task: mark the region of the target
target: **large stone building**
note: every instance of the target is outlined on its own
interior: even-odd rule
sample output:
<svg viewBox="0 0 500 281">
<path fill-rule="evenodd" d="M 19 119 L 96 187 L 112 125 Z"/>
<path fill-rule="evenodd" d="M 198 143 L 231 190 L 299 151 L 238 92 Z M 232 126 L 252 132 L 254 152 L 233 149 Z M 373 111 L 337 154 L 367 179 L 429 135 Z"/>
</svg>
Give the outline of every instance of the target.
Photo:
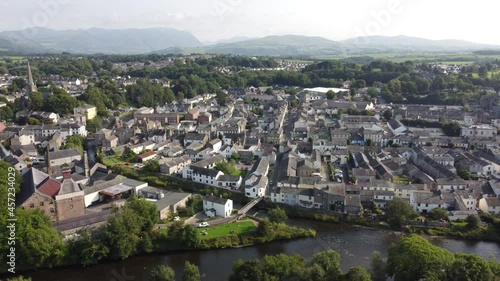
<svg viewBox="0 0 500 281">
<path fill-rule="evenodd" d="M 60 221 L 85 215 L 84 193 L 71 177 L 71 171 L 64 171 L 62 182 L 56 180 L 49 177 L 49 175 L 33 168 L 24 174 L 21 189 L 16 199 L 16 205 L 28 209 L 39 208 L 54 221 Z"/>
</svg>

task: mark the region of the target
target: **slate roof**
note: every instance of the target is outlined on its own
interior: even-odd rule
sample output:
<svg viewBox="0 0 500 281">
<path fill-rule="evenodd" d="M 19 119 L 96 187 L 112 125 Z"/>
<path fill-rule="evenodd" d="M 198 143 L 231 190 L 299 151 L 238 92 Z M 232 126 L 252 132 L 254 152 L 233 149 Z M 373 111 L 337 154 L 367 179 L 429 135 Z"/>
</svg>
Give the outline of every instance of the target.
<svg viewBox="0 0 500 281">
<path fill-rule="evenodd" d="M 215 196 L 210 195 L 206 195 L 203 200 L 204 201 L 209 202 L 213 202 L 215 204 L 225 205 L 229 199 Z"/>
</svg>

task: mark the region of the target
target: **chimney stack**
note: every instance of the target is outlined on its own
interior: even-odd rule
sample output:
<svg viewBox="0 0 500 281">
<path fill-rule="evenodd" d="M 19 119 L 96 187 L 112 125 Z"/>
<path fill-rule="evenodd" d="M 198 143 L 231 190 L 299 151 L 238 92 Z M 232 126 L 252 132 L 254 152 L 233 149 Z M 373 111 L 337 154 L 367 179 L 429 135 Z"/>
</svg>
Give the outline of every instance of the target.
<svg viewBox="0 0 500 281">
<path fill-rule="evenodd" d="M 71 179 L 71 170 L 65 170 L 61 173 L 63 173 L 63 180 L 70 179 Z"/>
<path fill-rule="evenodd" d="M 84 174 L 86 178 L 90 177 L 90 171 L 89 166 L 88 155 L 87 151 L 85 151 L 83 152 L 84 162 Z"/>
</svg>

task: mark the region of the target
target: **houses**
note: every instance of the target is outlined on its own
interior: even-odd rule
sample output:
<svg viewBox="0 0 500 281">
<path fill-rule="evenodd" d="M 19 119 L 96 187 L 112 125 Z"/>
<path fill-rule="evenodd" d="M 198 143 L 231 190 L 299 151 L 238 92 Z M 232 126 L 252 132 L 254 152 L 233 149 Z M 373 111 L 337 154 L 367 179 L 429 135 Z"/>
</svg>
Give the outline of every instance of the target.
<svg viewBox="0 0 500 281">
<path fill-rule="evenodd" d="M 414 210 L 420 213 L 426 213 L 436 208 L 440 208 L 447 209 L 449 205 L 445 203 L 442 196 L 429 191 L 413 191 L 410 196 L 410 204 Z"/>
<path fill-rule="evenodd" d="M 189 199 L 192 198 L 192 194 L 187 193 L 173 192 L 166 191 L 162 189 L 147 186 L 139 190 L 137 195 L 145 198 L 150 201 L 153 201 L 158 211 L 161 220 L 167 219 L 170 214 L 177 212 L 179 208 L 184 208 Z"/>
<path fill-rule="evenodd" d="M 50 165 L 51 166 L 55 167 L 71 163 L 75 161 L 80 161 L 82 158 L 80 151 L 77 149 L 65 149 L 67 150 L 50 151 L 47 158 Z"/>
<path fill-rule="evenodd" d="M 231 215 L 233 208 L 233 201 L 230 199 L 208 195 L 203 198 L 203 209 L 207 217 L 213 217 L 217 216 L 224 217 L 228 217 Z"/>
<path fill-rule="evenodd" d="M 399 120 L 395 119 L 390 119 L 387 123 L 388 127 L 393 134 L 397 136 L 397 135 L 401 135 L 407 132 L 408 132 L 408 128 L 403 125 Z"/>
<path fill-rule="evenodd" d="M 462 137 L 475 138 L 491 138 L 496 136 L 497 134 L 497 130 L 496 128 L 491 126 L 491 125 L 482 124 L 480 125 L 463 126 L 461 129 L 461 135 Z"/>
<path fill-rule="evenodd" d="M 175 112 L 165 113 L 158 113 L 138 112 L 136 111 L 134 114 L 134 120 L 138 121 L 151 122 L 158 122 L 162 125 L 175 125 L 180 123 L 180 117 L 179 113 Z"/>
<path fill-rule="evenodd" d="M 190 166 L 185 167 L 182 172 L 183 178 L 195 182 L 212 186 L 217 186 L 217 180 L 219 176 L 224 175 L 221 171 L 205 168 L 198 167 L 194 165 L 190 165 Z"/>
<path fill-rule="evenodd" d="M 168 158 L 160 159 L 160 172 L 164 174 L 168 174 L 168 175 L 176 173 L 182 173 L 182 171 L 186 166 L 191 165 L 192 161 L 191 162 L 191 157 L 187 155 L 183 155 L 183 156 L 176 158 Z"/>
<path fill-rule="evenodd" d="M 479 201 L 479 209 L 485 213 L 488 213 L 494 215 L 500 215 L 500 199 L 498 198 L 481 198 Z"/>
<path fill-rule="evenodd" d="M 157 153 L 153 151 L 149 151 L 141 154 L 137 156 L 138 160 L 143 163 L 148 162 L 154 160 L 159 157 L 158 156 Z"/>
<path fill-rule="evenodd" d="M 185 135 L 183 145 L 184 143 L 184 147 L 188 147 L 194 145 L 204 146 L 208 141 L 208 136 L 204 134 L 193 133 L 189 133 Z"/>
<path fill-rule="evenodd" d="M 84 105 L 77 107 L 76 107 L 73 109 L 74 113 L 74 115 L 80 115 L 85 116 L 86 120 L 91 120 L 97 116 L 97 109 L 96 107 L 92 105 L 84 104 Z"/>
<path fill-rule="evenodd" d="M 237 189 L 241 186 L 242 180 L 241 176 L 221 175 L 218 177 L 217 178 L 217 187 L 222 188 L 233 189 Z"/>
</svg>

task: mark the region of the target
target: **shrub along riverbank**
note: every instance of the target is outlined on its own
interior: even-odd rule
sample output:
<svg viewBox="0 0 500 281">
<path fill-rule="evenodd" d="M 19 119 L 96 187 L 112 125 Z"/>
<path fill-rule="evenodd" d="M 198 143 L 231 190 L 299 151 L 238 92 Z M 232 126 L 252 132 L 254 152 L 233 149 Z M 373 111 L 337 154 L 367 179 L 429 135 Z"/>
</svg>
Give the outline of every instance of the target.
<svg viewBox="0 0 500 281">
<path fill-rule="evenodd" d="M 314 237 L 316 231 L 287 226 L 282 223 L 273 223 L 266 220 L 258 222 L 250 222 L 255 225 L 247 231 L 226 235 L 220 232 L 217 236 L 205 239 L 198 229 L 191 225 L 185 225 L 181 222 L 174 222 L 165 229 L 155 228 L 155 224 L 159 221 L 158 213 L 155 205 L 142 198 L 130 197 L 122 208 L 114 208 L 114 213 L 109 219 L 107 224 L 92 232 L 87 230 L 80 233 L 81 236 L 67 243 L 63 243 L 61 234 L 52 229 L 50 231 L 51 235 L 44 240 L 45 235 L 40 236 L 36 246 L 28 249 L 20 249 L 21 253 L 27 252 L 36 259 L 23 259 L 21 264 L 16 267 L 17 271 L 79 264 L 86 266 L 109 260 L 122 260 L 134 255 L 141 255 L 156 252 L 164 252 L 174 250 L 190 250 L 224 248 L 246 246 L 269 242 L 275 240 Z M 46 216 L 38 210 L 30 211 L 27 215 L 26 226 L 36 232 L 40 226 L 40 217 Z M 47 227 L 43 223 L 43 231 Z M 47 219 L 42 221 L 51 221 Z"/>
</svg>

